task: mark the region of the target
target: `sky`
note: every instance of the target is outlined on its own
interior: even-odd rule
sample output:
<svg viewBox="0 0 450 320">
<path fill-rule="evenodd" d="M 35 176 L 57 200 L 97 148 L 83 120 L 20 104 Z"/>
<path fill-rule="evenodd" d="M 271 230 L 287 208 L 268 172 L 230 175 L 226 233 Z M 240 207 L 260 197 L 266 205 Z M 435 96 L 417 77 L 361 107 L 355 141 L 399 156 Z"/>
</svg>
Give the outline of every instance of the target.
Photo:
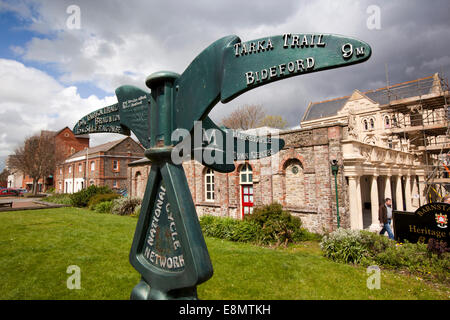
<svg viewBox="0 0 450 320">
<path fill-rule="evenodd" d="M 215 40 L 227 35 L 237 35 L 243 41 L 287 33 L 331 33 L 356 38 L 368 43 L 372 49 L 372 57 L 362 64 L 294 77 L 252 90 L 226 104 L 219 103 L 210 113 L 211 118 L 217 122 L 243 104 L 261 104 L 268 114 L 280 115 L 287 120 L 290 127 L 298 127 L 309 102 L 349 95 L 355 89 L 363 91 L 386 86 L 386 68 L 390 84 L 421 78 L 438 72 L 448 76 L 450 72 L 450 3 L 446 0 L 419 1 L 411 0 L 380 1 L 330 0 L 303 1 L 299 0 L 219 1 L 93 0 L 89 1 L 41 0 L 0 0 L 0 171 L 4 166 L 4 161 L 25 138 L 44 130 L 59 130 L 67 126 L 72 129 L 78 119 L 92 111 L 116 102 L 114 89 L 125 84 L 135 85 L 145 90 L 145 78 L 153 72 L 167 70 L 181 73 L 200 52 Z M 111 134 L 92 134 L 91 147 L 120 137 Z"/>
</svg>

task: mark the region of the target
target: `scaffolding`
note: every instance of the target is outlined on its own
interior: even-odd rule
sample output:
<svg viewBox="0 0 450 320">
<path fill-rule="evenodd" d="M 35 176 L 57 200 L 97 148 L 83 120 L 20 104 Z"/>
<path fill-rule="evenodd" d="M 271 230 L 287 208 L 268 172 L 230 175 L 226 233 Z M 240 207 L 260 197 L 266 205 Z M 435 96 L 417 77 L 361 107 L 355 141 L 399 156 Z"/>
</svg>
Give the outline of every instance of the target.
<svg viewBox="0 0 450 320">
<path fill-rule="evenodd" d="M 389 147 L 415 154 L 416 159 L 424 164 L 425 177 L 424 186 L 426 201 L 430 202 L 441 201 L 443 197 L 450 194 L 450 116 L 448 103 L 449 97 L 449 89 L 448 80 L 439 74 L 428 77 L 388 87 L 384 90 L 385 102 L 381 107 L 389 115 L 383 119 Z"/>
</svg>

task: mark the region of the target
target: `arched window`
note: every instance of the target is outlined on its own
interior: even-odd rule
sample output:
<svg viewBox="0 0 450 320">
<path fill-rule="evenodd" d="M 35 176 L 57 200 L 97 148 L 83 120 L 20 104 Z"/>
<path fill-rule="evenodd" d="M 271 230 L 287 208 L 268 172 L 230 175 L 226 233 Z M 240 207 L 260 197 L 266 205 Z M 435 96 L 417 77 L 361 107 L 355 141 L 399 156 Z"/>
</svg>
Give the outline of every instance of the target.
<svg viewBox="0 0 450 320">
<path fill-rule="evenodd" d="M 142 175 L 140 171 L 137 171 L 135 175 L 135 183 L 134 188 L 133 195 L 138 197 L 143 198 L 145 191 L 145 185 L 143 182 L 143 180 Z"/>
<path fill-rule="evenodd" d="M 208 201 L 214 201 L 215 196 L 214 193 L 214 172 L 213 170 L 208 168 L 205 173 L 205 200 Z"/>
<path fill-rule="evenodd" d="M 384 118 L 384 122 L 385 128 L 390 128 L 390 120 L 389 116 L 385 116 Z"/>
<path fill-rule="evenodd" d="M 367 120 L 364 120 L 363 123 L 365 132 L 366 131 L 368 130 L 368 124 Z"/>
<path fill-rule="evenodd" d="M 375 128 L 375 125 L 374 120 L 372 117 L 370 120 L 370 128 L 371 130 Z"/>
<path fill-rule="evenodd" d="M 240 183 L 243 184 L 252 184 L 253 182 L 253 177 L 252 170 L 251 166 L 247 163 L 241 168 L 240 173 Z"/>
</svg>

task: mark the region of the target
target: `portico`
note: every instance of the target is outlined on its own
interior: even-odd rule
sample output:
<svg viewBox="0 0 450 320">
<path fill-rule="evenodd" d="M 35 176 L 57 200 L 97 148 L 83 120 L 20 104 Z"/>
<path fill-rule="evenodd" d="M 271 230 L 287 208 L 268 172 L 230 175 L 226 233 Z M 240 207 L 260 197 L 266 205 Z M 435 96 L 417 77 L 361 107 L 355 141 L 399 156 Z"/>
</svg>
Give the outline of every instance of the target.
<svg viewBox="0 0 450 320">
<path fill-rule="evenodd" d="M 343 140 L 344 175 L 347 179 L 350 217 L 350 229 L 368 229 L 374 231 L 379 230 L 378 214 L 380 205 L 383 205 L 385 198 L 392 198 L 394 210 L 407 211 L 415 211 L 419 206 L 424 204 L 424 183 L 421 188 L 420 181 L 424 181 L 424 173 L 413 154 L 369 144 L 354 140 Z"/>
</svg>

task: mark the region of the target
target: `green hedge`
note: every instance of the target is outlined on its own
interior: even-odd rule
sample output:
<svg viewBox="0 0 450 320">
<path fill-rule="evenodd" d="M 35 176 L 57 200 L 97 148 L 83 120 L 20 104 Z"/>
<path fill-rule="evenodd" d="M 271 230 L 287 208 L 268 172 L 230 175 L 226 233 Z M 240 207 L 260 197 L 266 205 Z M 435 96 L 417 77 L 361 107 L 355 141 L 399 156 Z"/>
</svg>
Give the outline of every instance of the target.
<svg viewBox="0 0 450 320">
<path fill-rule="evenodd" d="M 118 194 L 114 193 L 109 193 L 105 194 L 97 194 L 91 197 L 88 203 L 88 205 L 89 209 L 94 210 L 95 210 L 95 207 L 100 203 L 107 201 L 111 201 L 120 197 L 122 197 Z"/>
<path fill-rule="evenodd" d="M 247 221 L 238 220 L 231 218 L 224 218 L 207 215 L 201 217 L 199 221 L 203 232 L 205 236 L 208 236 L 232 241 L 241 242 L 257 242 L 261 237 L 261 230 L 257 224 L 253 222 Z"/>
<path fill-rule="evenodd" d="M 71 196 L 68 194 L 52 194 L 54 195 L 44 198 L 43 197 L 43 201 L 59 204 L 72 205 L 72 203 Z"/>
<path fill-rule="evenodd" d="M 98 186 L 92 185 L 85 189 L 79 191 L 71 195 L 71 201 L 73 206 L 78 207 L 86 207 L 92 197 L 98 194 L 110 194 L 114 192 L 107 186 Z"/>
<path fill-rule="evenodd" d="M 444 245 L 440 245 L 439 251 L 435 249 L 438 245 L 434 243 L 425 244 L 421 243 L 403 243 L 399 244 L 392 240 L 378 234 L 367 231 L 362 231 L 343 229 L 339 229 L 328 235 L 324 236 L 320 244 L 324 256 L 336 261 L 347 263 L 352 263 L 366 265 L 377 265 L 392 269 L 406 270 L 413 273 L 418 273 L 425 277 L 433 279 L 437 279 L 445 283 L 449 283 L 450 275 L 450 253 L 446 250 Z"/>
<path fill-rule="evenodd" d="M 265 244 L 274 243 L 278 245 L 301 241 L 304 232 L 300 218 L 291 215 L 289 211 L 283 209 L 282 205 L 278 203 L 271 203 L 273 204 L 255 208 L 252 214 L 246 216 L 246 220 L 255 223 L 261 228 L 260 241 Z"/>
<path fill-rule="evenodd" d="M 266 244 L 285 245 L 302 241 L 311 240 L 319 240 L 321 237 L 305 230 L 302 226 L 301 220 L 297 217 L 292 216 L 288 211 L 283 210 L 280 204 L 275 203 L 273 204 L 254 209 L 253 214 L 246 216 L 246 220 L 240 220 L 229 218 L 217 217 L 208 215 L 200 217 L 200 224 L 205 235 L 222 239 L 239 242 L 251 242 L 259 244 Z"/>
<path fill-rule="evenodd" d="M 99 213 L 111 213 L 112 208 L 113 204 L 113 203 L 112 199 L 111 201 L 105 201 L 101 202 L 96 205 L 94 210 Z"/>
</svg>

